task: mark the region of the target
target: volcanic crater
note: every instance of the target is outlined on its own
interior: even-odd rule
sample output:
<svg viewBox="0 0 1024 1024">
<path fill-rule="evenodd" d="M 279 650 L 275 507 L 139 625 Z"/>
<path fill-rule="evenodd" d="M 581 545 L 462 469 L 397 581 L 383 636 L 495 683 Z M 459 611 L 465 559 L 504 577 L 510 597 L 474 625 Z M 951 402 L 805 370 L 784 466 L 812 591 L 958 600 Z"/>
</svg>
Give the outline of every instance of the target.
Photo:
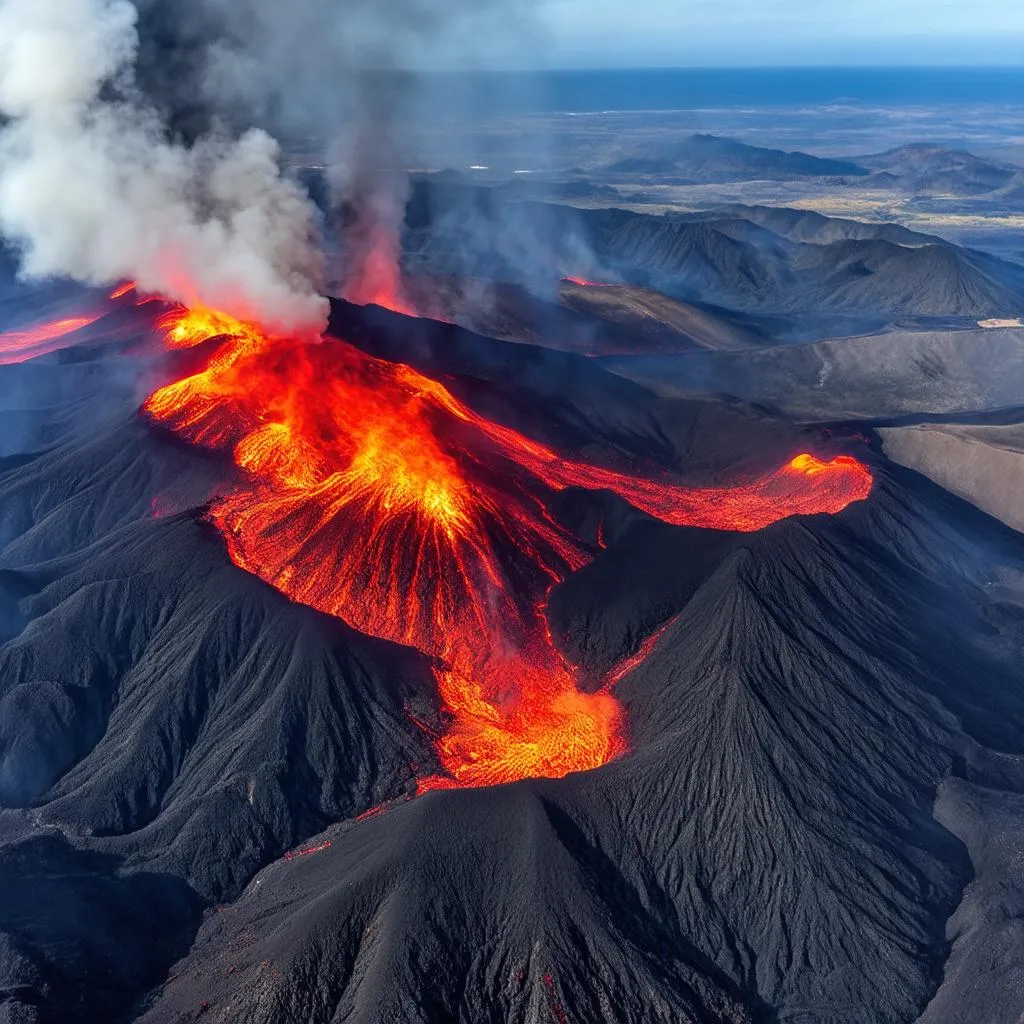
<svg viewBox="0 0 1024 1024">
<path fill-rule="evenodd" d="M 883 456 L 869 433 L 793 426 L 737 400 L 665 399 L 574 354 L 490 339 L 448 324 L 335 301 L 325 337 L 275 336 L 218 313 L 147 301 L 121 288 L 90 322 L 8 337 L 0 400 L 21 414 L 22 434 L 0 464 L 4 554 L 0 579 L 0 887 L 0 987 L 15 1020 L 275 1021 L 908 1021 L 940 994 L 949 920 L 974 869 L 964 809 L 978 786 L 1020 792 L 1024 552 L 1018 535 Z"/>
</svg>

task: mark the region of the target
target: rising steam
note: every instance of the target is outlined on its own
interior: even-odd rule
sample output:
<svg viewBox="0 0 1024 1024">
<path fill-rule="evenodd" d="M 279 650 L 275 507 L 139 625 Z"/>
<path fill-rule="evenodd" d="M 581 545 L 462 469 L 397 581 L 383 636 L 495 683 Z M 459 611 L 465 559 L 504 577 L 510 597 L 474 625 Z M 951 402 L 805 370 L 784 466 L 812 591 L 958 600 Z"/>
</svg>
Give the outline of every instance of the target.
<svg viewBox="0 0 1024 1024">
<path fill-rule="evenodd" d="M 320 295 L 321 267 L 314 208 L 303 191 L 280 174 L 278 143 L 264 131 L 252 129 L 235 138 L 215 131 L 190 144 L 170 142 L 164 122 L 137 86 L 135 67 L 139 45 L 136 7 L 125 0 L 0 0 L 0 114 L 8 120 L 0 132 L 0 232 L 23 250 L 23 273 L 32 277 L 67 276 L 96 285 L 132 278 L 141 288 L 192 304 L 206 304 L 275 329 L 319 329 L 328 309 Z"/>
</svg>

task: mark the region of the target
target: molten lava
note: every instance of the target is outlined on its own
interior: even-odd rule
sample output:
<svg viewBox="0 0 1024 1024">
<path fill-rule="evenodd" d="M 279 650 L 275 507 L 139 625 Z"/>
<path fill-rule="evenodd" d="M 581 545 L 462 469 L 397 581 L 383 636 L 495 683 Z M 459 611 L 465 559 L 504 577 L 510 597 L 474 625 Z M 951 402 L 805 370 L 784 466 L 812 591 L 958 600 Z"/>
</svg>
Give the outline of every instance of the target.
<svg viewBox="0 0 1024 1024">
<path fill-rule="evenodd" d="M 19 363 L 65 348 L 71 343 L 71 337 L 76 332 L 95 323 L 98 316 L 62 319 L 27 329 L 0 333 L 0 365 Z"/>
<path fill-rule="evenodd" d="M 721 529 L 753 531 L 790 515 L 837 511 L 867 495 L 873 482 L 868 469 L 849 456 L 824 462 L 804 454 L 761 480 L 728 489 L 689 489 L 666 479 L 644 479 L 562 458 L 550 448 L 476 414 L 439 383 L 404 365 L 376 359 L 341 341 L 276 337 L 212 311 L 180 309 L 162 321 L 169 346 L 188 347 L 219 338 L 203 370 L 154 392 L 145 405 L 150 416 L 195 444 L 231 451 L 244 477 L 235 489 L 215 501 L 210 512 L 236 564 L 267 581 L 292 599 L 338 617 L 362 632 L 417 648 L 431 657 L 449 724 L 435 745 L 447 775 L 421 779 L 420 789 L 500 783 L 536 776 L 557 777 L 603 764 L 626 749 L 624 717 L 610 687 L 642 658 L 634 656 L 594 693 L 582 691 L 578 673 L 559 653 L 548 630 L 544 606 L 549 588 L 592 559 L 594 552 L 554 520 L 549 508 L 554 492 L 570 487 L 610 490 L 665 522 Z"/>
<path fill-rule="evenodd" d="M 607 283 L 596 282 L 576 276 L 567 275 L 562 278 L 562 282 L 572 284 L 581 287 L 594 288 L 609 287 Z"/>
<path fill-rule="evenodd" d="M 98 313 L 90 316 L 79 316 L 61 319 L 27 328 L 6 332 L 0 332 L 0 366 L 20 363 L 70 347 L 80 340 L 75 336 L 78 332 L 98 322 L 103 314 Z M 112 292 L 108 298 L 116 301 L 135 291 L 135 282 L 127 282 Z M 145 300 L 138 300 L 136 304 L 143 305 Z"/>
</svg>

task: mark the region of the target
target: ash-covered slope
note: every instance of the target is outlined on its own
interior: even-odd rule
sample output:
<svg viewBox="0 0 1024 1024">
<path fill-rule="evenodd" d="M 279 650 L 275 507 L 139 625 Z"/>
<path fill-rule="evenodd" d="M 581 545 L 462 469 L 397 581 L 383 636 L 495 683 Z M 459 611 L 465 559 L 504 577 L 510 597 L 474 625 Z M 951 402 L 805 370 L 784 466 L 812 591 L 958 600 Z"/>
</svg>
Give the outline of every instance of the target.
<svg viewBox="0 0 1024 1024">
<path fill-rule="evenodd" d="M 1024 425 L 1017 421 L 1019 414 L 1016 410 L 1006 416 L 1014 422 L 990 424 L 958 423 L 914 423 L 877 429 L 888 457 L 925 475 L 950 491 L 959 495 L 1013 528 L 1024 531 Z"/>
<path fill-rule="evenodd" d="M 609 284 L 598 287 L 568 281 L 561 284 L 559 295 L 561 303 L 571 309 L 586 312 L 621 327 L 629 336 L 629 341 L 619 351 L 623 354 L 636 354 L 645 343 L 649 345 L 664 334 L 687 340 L 693 348 L 723 350 L 755 348 L 765 344 L 765 338 L 754 331 L 740 326 L 725 316 L 666 296 L 659 292 L 634 286 Z"/>
<path fill-rule="evenodd" d="M 1024 433 L 1021 423 L 1021 392 L 1024 387 L 1024 330 L 1016 327 L 941 331 L 904 331 L 735 353 L 691 353 L 687 359 L 660 356 L 607 358 L 601 364 L 662 394 L 695 396 L 704 393 L 731 395 L 794 419 L 809 422 L 870 422 L 881 436 L 887 457 L 921 473 L 1015 529 L 1024 529 Z"/>
<path fill-rule="evenodd" d="M 565 274 L 653 287 L 681 300 L 716 304 L 729 309 L 760 314 L 857 316 L 874 318 L 968 316 L 976 319 L 1015 316 L 1024 303 L 1024 268 L 998 258 L 889 225 L 858 225 L 848 221 L 805 219 L 810 216 L 788 210 L 767 214 L 758 208 L 733 207 L 698 215 L 651 215 L 623 209 L 578 209 L 550 204 L 508 201 L 491 189 L 420 181 L 412 194 L 407 212 L 405 244 L 409 269 L 429 273 L 479 275 L 544 287 Z"/>
<path fill-rule="evenodd" d="M 16 1020 L 108 1022 L 120 1018 L 138 993 L 161 979 L 170 961 L 186 949 L 202 908 L 234 897 L 258 868 L 331 821 L 352 816 L 413 785 L 413 764 L 428 762 L 433 753 L 406 711 L 434 693 L 427 665 L 407 652 L 383 646 L 290 602 L 233 568 L 213 531 L 196 521 L 210 485 L 227 478 L 194 453 L 162 442 L 129 412 L 129 419 L 81 433 L 0 474 L 0 496 L 7 534 L 0 585 L 9 612 L 0 659 L 0 975 L 6 1001 Z M 164 503 L 194 510 L 154 521 Z"/>
<path fill-rule="evenodd" d="M 1024 377 L 1024 331 L 1019 328 L 974 329 L 939 331 L 896 331 L 741 353 L 692 353 L 685 359 L 664 356 L 608 358 L 601 363 L 663 395 L 725 394 L 769 408 L 784 416 L 810 422 L 861 420 L 891 423 L 914 418 L 970 421 L 970 417 L 1019 409 Z"/>
<path fill-rule="evenodd" d="M 437 718 L 437 689 L 428 665 L 419 654 L 354 633 L 341 622 L 294 604 L 230 563 L 220 538 L 200 520 L 209 496 L 232 483 L 231 465 L 174 441 L 138 418 L 137 403 L 146 390 L 175 373 L 143 343 L 153 318 L 143 311 L 96 325 L 119 340 L 104 348 L 70 350 L 1 371 L 1 410 L 24 427 L 0 466 L 3 523 L 0 585 L 0 1002 L 21 1021 L 106 1023 L 124 1014 L 136 996 L 159 980 L 187 947 L 202 908 L 235 898 L 255 871 L 319 830 L 413 791 L 415 776 L 438 770 L 433 748 L 419 724 Z M 449 327 L 339 305 L 338 316 L 354 339 L 462 374 L 461 387 L 489 407 L 526 418 L 552 440 L 671 461 L 692 446 L 705 452 L 688 467 L 696 479 L 777 464 L 799 441 L 791 430 L 738 408 L 654 403 L 646 392 L 572 356 L 492 342 Z M 740 450 L 737 435 L 756 440 Z"/>
<path fill-rule="evenodd" d="M 908 246 L 943 243 L 939 237 L 915 231 L 898 224 L 864 222 L 844 218 L 827 216 L 812 210 L 738 204 L 729 204 L 712 210 L 683 215 L 683 219 L 716 221 L 724 217 L 736 217 L 764 227 L 795 242 L 826 244 L 847 240 L 880 240 Z"/>
<path fill-rule="evenodd" d="M 669 529 L 619 509 L 606 553 L 552 596 L 552 624 L 572 655 L 598 667 L 667 620 L 651 658 L 618 687 L 630 713 L 633 752 L 592 774 L 477 793 L 437 793 L 317 837 L 312 854 L 262 872 L 231 912 L 209 919 L 191 953 L 143 1020 L 156 1024 L 191 1020 L 201 1011 L 218 1020 L 262 1022 L 293 1020 L 524 1022 L 548 1018 L 569 1021 L 914 1021 L 939 985 L 946 948 L 943 928 L 972 872 L 964 847 L 931 816 L 936 789 L 950 774 L 1006 785 L 983 765 L 990 750 L 1017 764 L 1024 749 L 1014 724 L 1023 710 L 1020 601 L 990 599 L 988 588 L 997 573 L 1020 582 L 1022 544 L 967 507 L 905 474 L 885 474 L 871 500 L 838 516 L 788 522 L 747 537 Z M 582 511 L 570 495 L 566 515 Z"/>
<path fill-rule="evenodd" d="M 18 1021 L 88 1024 L 125 1020 L 502 1022 L 912 1022 L 938 990 L 947 951 L 945 928 L 972 874 L 966 850 L 931 814 L 937 789 L 952 776 L 1005 792 L 1020 758 L 1023 542 L 915 475 L 878 463 L 873 495 L 838 515 L 785 521 L 756 535 L 674 528 L 656 522 L 606 492 L 564 491 L 553 514 L 595 549 L 595 561 L 552 592 L 546 610 L 556 644 L 596 683 L 655 636 L 651 656 L 617 684 L 628 714 L 631 752 L 597 772 L 471 792 L 439 792 L 409 801 L 415 777 L 438 769 L 427 728 L 440 725 L 433 677 L 417 653 L 365 637 L 282 596 L 234 567 L 201 515 L 210 493 L 232 483 L 230 466 L 173 441 L 136 417 L 129 397 L 103 404 L 102 364 L 125 361 L 121 346 L 20 367 L 66 399 L 37 405 L 39 429 L 0 473 L 6 532 L 0 562 L 6 641 L 0 645 L 0 722 L 5 756 L 0 816 L 0 1005 Z M 331 328 L 368 352 L 428 370 L 475 409 L 564 451 L 622 467 L 659 465 L 703 484 L 733 480 L 825 443 L 818 431 L 799 431 L 738 403 L 665 401 L 577 356 L 477 337 L 457 328 L 336 302 Z M 174 372 L 145 350 L 135 359 L 155 384 Z M 979 915 L 972 943 L 987 942 L 999 920 Z M 68 417 L 70 395 L 104 416 Z"/>
<path fill-rule="evenodd" d="M 1019 203 L 1024 197 L 1024 169 L 1016 172 L 1002 186 L 991 193 L 988 198 L 1010 203 Z"/>
<path fill-rule="evenodd" d="M 693 351 L 700 348 L 751 347 L 763 342 L 758 336 L 724 319 L 656 292 L 627 286 L 611 288 L 584 288 L 567 281 L 560 282 L 557 293 L 544 300 L 520 285 L 472 278 L 405 275 L 402 287 L 412 306 L 423 315 L 454 323 L 489 337 L 522 342 L 588 355 Z"/>
</svg>

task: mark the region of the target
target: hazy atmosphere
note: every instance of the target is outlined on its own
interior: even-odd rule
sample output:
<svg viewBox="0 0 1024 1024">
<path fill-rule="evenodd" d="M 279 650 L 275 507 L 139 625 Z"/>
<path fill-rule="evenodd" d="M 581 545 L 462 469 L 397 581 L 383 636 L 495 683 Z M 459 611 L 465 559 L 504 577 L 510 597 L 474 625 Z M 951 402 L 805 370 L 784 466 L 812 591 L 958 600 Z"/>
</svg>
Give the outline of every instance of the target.
<svg viewBox="0 0 1024 1024">
<path fill-rule="evenodd" d="M 612 0 L 556 0 L 543 5 L 541 18 L 550 31 L 545 59 L 550 66 L 604 67 L 609 66 L 719 66 L 1020 65 L 1024 51 L 1024 7 L 1015 0 L 860 0 L 641 0 L 625 5 Z"/>
<path fill-rule="evenodd" d="M 1024 987 L 1024 8 L 1010 2 L 475 0 L 0 0 L 0 1024 L 1022 1024 Z"/>
</svg>

